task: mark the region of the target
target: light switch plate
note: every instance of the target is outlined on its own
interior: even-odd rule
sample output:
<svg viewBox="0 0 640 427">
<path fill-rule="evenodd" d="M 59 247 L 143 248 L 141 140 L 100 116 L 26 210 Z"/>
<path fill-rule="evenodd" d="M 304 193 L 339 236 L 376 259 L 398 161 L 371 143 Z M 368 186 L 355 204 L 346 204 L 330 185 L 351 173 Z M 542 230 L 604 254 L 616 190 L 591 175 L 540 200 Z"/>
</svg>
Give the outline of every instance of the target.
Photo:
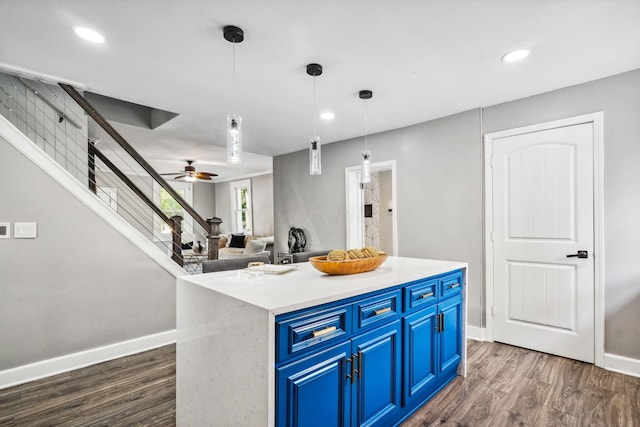
<svg viewBox="0 0 640 427">
<path fill-rule="evenodd" d="M 12 225 L 8 222 L 0 222 L 0 239 L 8 239 L 11 237 L 10 234 L 10 225 Z"/>
<path fill-rule="evenodd" d="M 33 238 L 34 240 L 37 236 L 37 224 L 34 222 L 14 222 L 14 239 L 29 239 Z"/>
</svg>

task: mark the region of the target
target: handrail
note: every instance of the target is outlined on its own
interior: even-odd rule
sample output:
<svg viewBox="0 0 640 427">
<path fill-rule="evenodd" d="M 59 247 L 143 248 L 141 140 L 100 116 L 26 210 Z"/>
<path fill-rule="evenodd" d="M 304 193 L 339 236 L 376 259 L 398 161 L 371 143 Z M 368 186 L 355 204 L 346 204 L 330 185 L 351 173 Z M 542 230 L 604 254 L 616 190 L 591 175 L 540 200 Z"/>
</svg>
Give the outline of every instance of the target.
<svg viewBox="0 0 640 427">
<path fill-rule="evenodd" d="M 173 221 L 135 184 L 119 169 L 97 148 L 91 143 L 88 145 L 89 149 L 89 154 L 93 154 L 97 157 L 120 179 L 139 197 L 143 200 L 145 204 L 153 210 L 166 224 L 172 228 L 174 227 Z"/>
<path fill-rule="evenodd" d="M 81 94 L 77 92 L 73 86 L 59 82 L 59 86 L 63 89 L 83 108 L 85 112 L 97 122 L 126 152 L 169 194 L 178 202 L 186 212 L 192 216 L 194 220 L 210 234 L 211 230 L 210 224 L 189 204 L 166 181 L 155 170 L 111 125 Z"/>
</svg>

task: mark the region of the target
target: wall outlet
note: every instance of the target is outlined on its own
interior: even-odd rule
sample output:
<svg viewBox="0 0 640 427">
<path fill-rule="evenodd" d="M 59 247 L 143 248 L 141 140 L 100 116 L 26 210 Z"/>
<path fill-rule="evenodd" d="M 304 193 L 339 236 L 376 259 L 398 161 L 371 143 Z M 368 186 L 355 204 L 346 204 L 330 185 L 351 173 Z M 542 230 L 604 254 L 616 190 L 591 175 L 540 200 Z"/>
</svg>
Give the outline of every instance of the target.
<svg viewBox="0 0 640 427">
<path fill-rule="evenodd" d="M 31 239 L 29 238 L 35 239 L 37 236 L 37 224 L 33 222 L 14 222 L 14 238 L 17 239 Z"/>
</svg>

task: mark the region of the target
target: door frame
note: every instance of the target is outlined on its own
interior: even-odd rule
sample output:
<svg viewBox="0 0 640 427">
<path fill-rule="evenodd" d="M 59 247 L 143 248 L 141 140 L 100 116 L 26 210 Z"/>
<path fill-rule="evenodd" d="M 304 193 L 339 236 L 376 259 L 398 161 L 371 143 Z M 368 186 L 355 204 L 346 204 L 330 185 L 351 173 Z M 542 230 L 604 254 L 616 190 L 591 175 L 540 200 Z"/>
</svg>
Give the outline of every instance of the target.
<svg viewBox="0 0 640 427">
<path fill-rule="evenodd" d="M 486 304 L 485 302 L 486 341 L 494 341 L 493 316 L 494 288 L 493 265 L 494 259 L 492 233 L 493 211 L 492 163 L 493 149 L 493 141 L 497 139 L 556 128 L 589 123 L 593 124 L 593 151 L 594 243 L 593 255 L 594 267 L 594 356 L 595 366 L 604 367 L 605 363 L 604 332 L 605 322 L 604 241 L 604 218 L 603 207 L 604 182 L 603 175 L 604 153 L 603 149 L 604 135 L 604 113 L 600 111 L 583 115 L 496 132 L 484 134 L 484 190 L 485 219 L 484 223 L 485 257 L 484 261 Z"/>
<path fill-rule="evenodd" d="M 345 242 L 348 249 L 353 239 L 352 234 L 360 230 L 362 235 L 362 242 L 364 242 L 364 207 L 362 197 L 362 191 L 357 188 L 357 185 L 360 181 L 361 165 L 345 167 L 345 184 L 346 206 L 346 238 Z M 391 171 L 392 203 L 392 238 L 393 252 L 391 255 L 398 256 L 398 238 L 397 215 L 397 181 L 396 160 L 388 160 L 379 162 L 371 163 L 371 172 Z M 358 226 L 352 227 L 351 222 L 352 210 L 358 208 L 360 212 L 355 216 Z M 354 246 L 364 246 L 364 244 Z"/>
</svg>

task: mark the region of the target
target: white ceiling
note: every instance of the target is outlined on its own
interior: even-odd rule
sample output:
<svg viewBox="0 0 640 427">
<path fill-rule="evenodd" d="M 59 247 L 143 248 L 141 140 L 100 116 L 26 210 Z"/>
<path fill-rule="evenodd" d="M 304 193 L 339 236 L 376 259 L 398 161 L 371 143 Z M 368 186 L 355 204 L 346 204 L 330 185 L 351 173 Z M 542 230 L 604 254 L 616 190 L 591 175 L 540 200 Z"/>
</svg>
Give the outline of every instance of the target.
<svg viewBox="0 0 640 427">
<path fill-rule="evenodd" d="M 392 129 L 483 106 L 487 106 L 611 75 L 640 67 L 640 0 L 394 0 L 307 1 L 293 0 L 219 1 L 191 0 L 0 0 L 0 63 L 80 83 L 92 92 L 181 114 L 155 130 L 144 132 L 130 126 L 116 126 L 160 172 L 181 171 L 185 159 L 195 160 L 202 170 L 220 173 L 222 179 L 270 169 L 272 156 L 307 148 L 313 129 L 313 79 L 305 71 L 307 63 L 318 62 L 324 66 L 324 74 L 316 78 L 318 111 L 333 110 L 337 117 L 331 122 L 318 121 L 318 133 L 325 144 L 364 134 L 364 107 L 356 92 L 371 88 L 375 95 L 368 103 L 369 134 Z M 232 44 L 223 39 L 222 26 L 235 25 L 245 29 L 245 41 L 236 47 L 237 111 L 244 119 L 244 150 L 254 154 L 251 160 L 239 166 L 225 165 L 226 117 L 232 110 Z M 106 43 L 97 46 L 76 37 L 72 26 L 88 26 L 103 33 Z M 531 55 L 521 63 L 507 64 L 500 61 L 502 55 L 522 46 L 531 49 Z"/>
</svg>

